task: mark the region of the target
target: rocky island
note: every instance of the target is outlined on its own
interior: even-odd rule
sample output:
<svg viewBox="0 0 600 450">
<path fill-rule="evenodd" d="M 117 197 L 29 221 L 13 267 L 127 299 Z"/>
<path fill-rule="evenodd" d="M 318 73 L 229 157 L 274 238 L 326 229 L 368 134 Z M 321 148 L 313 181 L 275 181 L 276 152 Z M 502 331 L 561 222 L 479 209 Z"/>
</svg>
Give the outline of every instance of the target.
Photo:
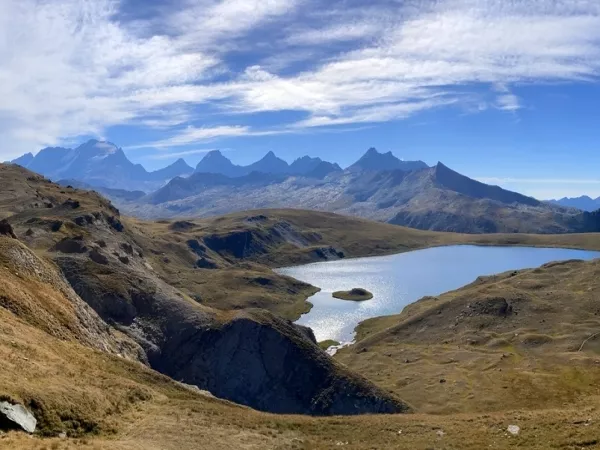
<svg viewBox="0 0 600 450">
<path fill-rule="evenodd" d="M 337 291 L 332 294 L 333 297 L 338 299 L 352 301 L 365 301 L 373 299 L 373 294 L 365 289 L 361 288 L 354 288 L 349 291 Z"/>
</svg>

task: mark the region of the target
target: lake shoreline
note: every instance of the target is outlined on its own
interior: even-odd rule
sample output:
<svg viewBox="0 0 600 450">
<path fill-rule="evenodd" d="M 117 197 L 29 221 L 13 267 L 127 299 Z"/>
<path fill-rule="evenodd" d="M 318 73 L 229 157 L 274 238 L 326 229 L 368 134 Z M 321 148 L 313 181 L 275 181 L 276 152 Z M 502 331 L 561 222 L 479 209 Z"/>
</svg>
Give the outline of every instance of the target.
<svg viewBox="0 0 600 450">
<path fill-rule="evenodd" d="M 452 246 L 443 245 L 385 255 L 350 258 L 274 269 L 276 272 L 319 287 L 321 291 L 305 300 L 314 306 L 295 322 L 312 328 L 320 341 L 329 339 L 345 343 L 353 343 L 357 327 L 365 320 L 399 314 L 403 308 L 418 301 L 422 298 L 462 288 L 481 276 L 488 276 L 509 271 L 536 268 L 546 263 L 568 259 L 591 259 L 600 258 L 600 252 L 569 248 L 516 245 L 482 245 L 461 244 Z M 396 276 L 390 268 L 405 261 L 415 261 L 407 264 L 413 272 L 412 280 L 402 280 L 408 287 L 406 299 L 401 293 L 382 290 L 381 286 Z M 332 293 L 349 284 L 358 284 L 373 292 L 375 299 L 365 302 L 341 301 L 330 297 Z M 422 285 L 431 284 L 430 277 L 443 279 L 450 277 L 450 281 L 434 281 L 438 289 L 423 289 Z M 338 284 L 325 281 L 325 272 L 335 275 Z M 366 268 L 371 278 L 366 284 L 360 279 Z M 335 270 L 351 270 L 350 281 Z M 329 321 L 328 325 L 314 323 L 317 317 L 321 321 Z M 324 309 L 330 311 L 329 317 L 322 317 Z M 427 268 L 433 261 L 435 265 L 430 273 Z M 335 305 L 331 303 L 352 304 L 348 307 Z M 478 259 L 491 260 L 482 264 Z M 435 255 L 443 255 L 442 261 Z M 489 250 L 495 254 L 489 256 Z M 372 277 L 378 280 L 375 284 Z"/>
</svg>

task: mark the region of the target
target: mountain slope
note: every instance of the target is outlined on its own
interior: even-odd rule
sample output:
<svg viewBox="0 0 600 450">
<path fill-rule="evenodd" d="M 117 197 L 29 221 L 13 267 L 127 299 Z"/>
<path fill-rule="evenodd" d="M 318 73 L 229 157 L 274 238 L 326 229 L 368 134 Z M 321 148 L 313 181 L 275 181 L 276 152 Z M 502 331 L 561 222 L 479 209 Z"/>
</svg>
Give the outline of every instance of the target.
<svg viewBox="0 0 600 450">
<path fill-rule="evenodd" d="M 295 174 L 305 174 L 310 172 L 316 169 L 323 161 L 321 158 L 313 158 L 308 156 L 304 156 L 295 160 L 289 167 L 290 173 Z"/>
<path fill-rule="evenodd" d="M 223 248 L 217 236 L 203 238 L 204 244 L 192 239 L 184 240 L 173 230 L 156 237 L 152 231 L 152 223 L 125 222 L 114 207 L 96 193 L 58 186 L 17 166 L 0 164 L 0 208 L 18 239 L 36 252 L 47 255 L 69 283 L 73 291 L 94 311 L 97 318 L 125 335 L 132 346 L 143 349 L 142 356 L 152 369 L 238 403 L 271 412 L 325 415 L 407 411 L 407 406 L 332 360 L 318 347 L 311 332 L 267 311 L 248 308 L 233 310 L 215 309 L 203 304 L 200 296 L 194 299 L 169 283 L 185 275 L 201 281 L 214 277 L 226 278 L 217 286 L 223 293 L 232 287 L 265 293 L 263 279 L 273 286 L 285 286 L 286 294 L 276 297 L 279 306 L 303 299 L 315 289 L 301 283 L 273 274 L 264 266 L 236 267 L 237 261 L 226 258 L 216 251 Z M 253 296 L 256 302 L 260 295 Z"/>
<path fill-rule="evenodd" d="M 596 216 L 545 203 L 529 197 L 475 181 L 457 173 L 440 163 L 434 167 L 413 171 L 398 170 L 390 171 L 362 171 L 327 172 L 311 178 L 281 175 L 229 178 L 217 175 L 209 176 L 195 175 L 187 179 L 176 179 L 158 191 L 135 202 L 122 202 L 119 206 L 130 214 L 142 217 L 188 217 L 224 214 L 248 209 L 275 208 L 292 208 L 311 209 L 335 212 L 427 230 L 475 233 L 517 232 L 532 233 L 559 233 L 593 231 L 598 229 Z"/>
<path fill-rule="evenodd" d="M 582 401 L 597 394 L 600 370 L 595 363 L 600 347 L 598 338 L 598 306 L 595 298 L 599 285 L 600 260 L 590 262 L 570 261 L 550 263 L 538 268 L 482 277 L 461 289 L 434 297 L 426 297 L 406 307 L 402 314 L 368 320 L 359 325 L 356 345 L 337 353 L 336 358 L 358 371 L 367 375 L 412 403 L 421 411 L 470 412 L 490 412 L 511 409 L 559 408 L 566 403 Z"/>
<path fill-rule="evenodd" d="M 19 165 L 22 167 L 27 168 L 31 163 L 34 159 L 34 155 L 31 153 L 26 153 L 20 157 L 15 159 L 10 162 L 13 164 Z"/>
<path fill-rule="evenodd" d="M 578 246 L 600 245 L 596 235 L 538 236 L 470 236 L 426 232 L 325 213 L 302 211 L 257 211 L 206 220 L 150 223 L 121 217 L 111 205 L 96 194 L 58 186 L 17 167 L 0 165 L 0 217 L 8 217 L 11 226 L 0 225 L 0 399 L 27 406 L 38 419 L 38 435 L 31 436 L 1 427 L 0 448 L 124 449 L 261 448 L 425 448 L 442 443 L 453 448 L 522 447 L 544 449 L 550 440 L 565 448 L 580 448 L 597 439 L 598 381 L 595 305 L 597 265 L 574 262 L 482 280 L 464 292 L 448 294 L 406 310 L 411 324 L 392 323 L 391 337 L 360 342 L 337 357 L 377 380 L 385 388 L 412 397 L 421 414 L 320 418 L 261 413 L 223 401 L 160 374 L 148 366 L 231 397 L 278 411 L 300 404 L 318 414 L 404 410 L 407 406 L 319 351 L 307 330 L 265 312 L 248 309 L 249 301 L 235 311 L 218 310 L 205 304 L 208 295 L 192 296 L 170 283 L 185 283 L 192 292 L 196 284 L 227 293 L 221 299 L 237 298 L 251 284 L 263 293 L 281 282 L 273 303 L 283 303 L 290 290 L 302 284 L 271 273 L 261 263 L 273 265 L 322 259 L 315 251 L 334 246 L 351 256 L 384 253 L 452 242 L 466 242 Z M 498 296 L 513 304 L 513 315 L 494 316 Z M 215 262 L 217 269 L 192 268 L 200 255 Z M 507 439 L 506 426 L 516 423 L 522 428 L 522 436 Z M 514 406 L 518 412 L 503 409 Z"/>
<path fill-rule="evenodd" d="M 248 173 L 257 172 L 273 174 L 283 174 L 289 172 L 289 164 L 280 158 L 278 158 L 271 150 L 260 160 L 244 168 L 245 172 Z"/>
<path fill-rule="evenodd" d="M 189 176 L 194 172 L 194 168 L 188 165 L 183 159 L 179 158 L 179 159 L 170 165 L 161 169 L 148 173 L 148 178 L 152 180 L 159 181 L 170 180 L 176 177 L 181 176 Z"/>
</svg>

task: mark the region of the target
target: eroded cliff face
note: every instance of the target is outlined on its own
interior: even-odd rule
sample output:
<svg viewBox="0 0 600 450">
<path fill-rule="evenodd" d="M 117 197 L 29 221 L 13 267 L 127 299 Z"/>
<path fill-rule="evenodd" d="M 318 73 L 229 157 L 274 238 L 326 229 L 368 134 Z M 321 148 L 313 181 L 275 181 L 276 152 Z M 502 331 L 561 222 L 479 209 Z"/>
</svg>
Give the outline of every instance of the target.
<svg viewBox="0 0 600 450">
<path fill-rule="evenodd" d="M 325 415 L 349 415 L 369 413 L 395 413 L 408 411 L 408 407 L 365 380 L 351 373 L 320 350 L 314 341 L 299 327 L 263 312 L 256 312 L 260 317 L 247 313 L 240 313 L 220 327 L 198 330 L 191 327 L 176 334 L 164 347 L 159 366 L 166 373 L 173 377 L 198 386 L 220 397 L 261 410 L 277 413 Z"/>
<path fill-rule="evenodd" d="M 79 265 L 81 256 L 62 257 L 57 260 L 80 295 L 96 309 L 103 318 L 140 344 L 145 350 L 151 367 L 179 381 L 197 386 L 221 398 L 268 412 L 324 415 L 335 414 L 392 413 L 408 411 L 408 407 L 337 363 L 318 347 L 310 331 L 265 311 L 218 312 L 195 304 L 188 299 L 178 296 L 178 292 L 164 283 L 126 269 L 122 279 L 132 280 L 131 284 L 126 283 L 115 289 L 100 283 L 95 274 L 90 274 Z M 104 277 L 108 268 L 104 267 Z"/>
<path fill-rule="evenodd" d="M 129 359 L 147 363 L 146 355 L 138 344 L 110 326 L 88 305 L 76 294 L 55 266 L 45 261 L 16 239 L 0 236 L 0 307 L 4 308 L 26 323 L 62 340 L 76 341 L 80 344 L 106 352 L 119 355 Z"/>
</svg>

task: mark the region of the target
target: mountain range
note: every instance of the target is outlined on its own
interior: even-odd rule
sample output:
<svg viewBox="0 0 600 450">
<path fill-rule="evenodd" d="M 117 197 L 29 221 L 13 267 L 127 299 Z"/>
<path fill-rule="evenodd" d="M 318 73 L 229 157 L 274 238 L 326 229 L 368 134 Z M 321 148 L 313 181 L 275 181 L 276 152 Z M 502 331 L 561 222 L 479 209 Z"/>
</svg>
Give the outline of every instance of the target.
<svg viewBox="0 0 600 450">
<path fill-rule="evenodd" d="M 242 177 L 253 172 L 257 172 L 269 174 L 279 174 L 298 175 L 321 178 L 330 173 L 337 172 L 341 172 L 342 168 L 337 164 L 324 161 L 320 158 L 315 158 L 307 156 L 299 158 L 290 164 L 278 157 L 271 151 L 266 154 L 261 160 L 247 166 L 243 166 L 235 165 L 218 150 L 215 150 L 208 153 L 198 164 L 195 170 L 195 173 L 221 174 L 231 178 Z"/>
<path fill-rule="evenodd" d="M 307 156 L 300 158 L 289 164 L 271 152 L 255 163 L 245 166 L 235 165 L 219 151 L 210 151 L 193 169 L 182 160 L 156 172 L 147 172 L 141 165 L 130 162 L 121 149 L 110 143 L 92 140 L 75 149 L 47 148 L 34 156 L 29 154 L 13 161 L 63 184 L 87 189 L 94 188 L 113 201 L 123 212 L 144 218 L 195 217 L 211 216 L 257 208 L 297 208 L 328 211 L 426 230 L 474 233 L 568 233 L 595 229 L 596 214 L 584 213 L 568 205 L 546 202 L 473 180 L 440 163 L 432 167 L 421 161 L 402 161 L 390 152 L 381 153 L 372 147 L 355 163 L 344 170 L 336 164 Z"/>
<path fill-rule="evenodd" d="M 297 208 L 328 211 L 427 230 L 475 233 L 517 232 L 538 233 L 562 233 L 587 230 L 594 227 L 594 218 L 574 209 L 551 204 L 494 186 L 487 185 L 464 176 L 438 162 L 436 166 L 410 171 L 397 169 L 384 171 L 350 170 L 332 173 L 322 179 L 290 176 L 283 174 L 252 174 L 233 178 L 218 174 L 197 173 L 187 178 L 177 177 L 160 189 L 133 202 L 118 202 L 121 209 L 129 214 L 147 218 L 212 216 L 253 208 Z M 370 157 L 376 159 L 377 155 L 370 150 Z"/>
<path fill-rule="evenodd" d="M 550 200 L 551 203 L 557 204 L 562 206 L 576 208 L 581 210 L 591 212 L 600 209 L 600 197 L 594 199 L 588 196 L 579 196 L 581 197 L 570 198 L 566 197 L 556 200 Z"/>
<path fill-rule="evenodd" d="M 74 149 L 59 147 L 51 147 L 43 149 L 35 155 L 28 153 L 10 162 L 44 175 L 52 180 L 71 179 L 87 183 L 89 186 L 133 190 L 151 191 L 158 188 L 176 176 L 190 175 L 195 170 L 181 159 L 162 169 L 150 173 L 142 165 L 132 163 L 127 157 L 121 148 L 110 142 L 91 140 Z"/>
</svg>

